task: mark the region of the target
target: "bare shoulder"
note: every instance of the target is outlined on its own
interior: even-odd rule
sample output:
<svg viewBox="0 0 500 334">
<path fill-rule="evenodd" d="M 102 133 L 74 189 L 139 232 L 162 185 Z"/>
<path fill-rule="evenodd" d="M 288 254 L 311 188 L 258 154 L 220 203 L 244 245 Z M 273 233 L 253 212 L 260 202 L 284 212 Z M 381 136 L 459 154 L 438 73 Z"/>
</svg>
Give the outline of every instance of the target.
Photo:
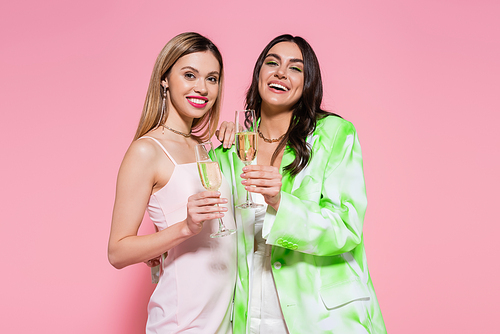
<svg viewBox="0 0 500 334">
<path fill-rule="evenodd" d="M 129 157 L 140 162 L 150 163 L 156 159 L 159 152 L 159 146 L 153 140 L 149 139 L 139 139 L 141 140 L 136 140 L 132 142 L 130 146 L 125 155 L 125 158 Z"/>
<path fill-rule="evenodd" d="M 155 175 L 159 161 L 161 152 L 161 150 L 156 143 L 149 139 L 142 139 L 133 141 L 124 156 L 121 166 L 119 174 L 131 175 L 142 174 L 142 176 L 149 178 L 155 178 Z"/>
<path fill-rule="evenodd" d="M 174 165 L 170 159 L 165 154 L 161 146 L 152 139 L 148 138 L 143 138 L 132 142 L 124 157 L 119 174 L 130 175 L 139 179 L 147 180 L 153 187 L 153 192 L 159 190 L 166 184 L 167 184 L 174 170 Z"/>
</svg>

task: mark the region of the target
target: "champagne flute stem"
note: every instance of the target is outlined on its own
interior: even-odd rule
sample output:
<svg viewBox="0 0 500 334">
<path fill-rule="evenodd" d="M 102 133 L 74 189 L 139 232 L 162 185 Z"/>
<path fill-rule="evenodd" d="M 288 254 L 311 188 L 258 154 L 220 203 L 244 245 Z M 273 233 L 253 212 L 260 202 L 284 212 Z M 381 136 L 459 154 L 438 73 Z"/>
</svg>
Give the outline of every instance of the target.
<svg viewBox="0 0 500 334">
<path fill-rule="evenodd" d="M 250 194 L 248 190 L 246 190 L 246 203 L 250 205 L 254 203 L 253 202 Z M 250 164 L 247 162 L 245 162 L 244 165 L 247 166 Z"/>
<path fill-rule="evenodd" d="M 222 220 L 222 218 L 218 218 L 219 224 L 219 231 L 224 230 L 226 230 L 226 228 Z M 218 207 L 220 206 L 218 204 L 214 204 Z"/>
<path fill-rule="evenodd" d="M 213 238 L 223 237 L 229 235 L 230 235 L 236 232 L 235 230 L 229 229 L 225 226 L 221 218 L 218 218 L 218 222 L 219 226 L 218 231 L 219 232 L 211 234 L 210 237 Z M 219 207 L 219 206 L 217 203 L 216 205 Z"/>
<path fill-rule="evenodd" d="M 219 223 L 219 231 L 225 231 L 226 229 L 226 228 L 223 223 L 221 218 L 218 219 Z"/>
</svg>

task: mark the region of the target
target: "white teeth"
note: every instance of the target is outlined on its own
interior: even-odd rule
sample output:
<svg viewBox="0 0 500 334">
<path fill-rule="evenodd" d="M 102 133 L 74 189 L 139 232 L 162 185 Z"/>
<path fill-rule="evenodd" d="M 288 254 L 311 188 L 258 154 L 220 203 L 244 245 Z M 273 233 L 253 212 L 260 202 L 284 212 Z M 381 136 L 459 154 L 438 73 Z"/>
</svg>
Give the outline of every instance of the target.
<svg viewBox="0 0 500 334">
<path fill-rule="evenodd" d="M 279 84 L 273 83 L 272 83 L 268 85 L 270 86 L 268 87 L 272 87 L 284 90 L 284 91 L 288 91 L 289 90 L 285 87 Z"/>
<path fill-rule="evenodd" d="M 208 101 L 205 100 L 193 98 L 188 98 L 188 100 L 196 104 L 204 104 Z"/>
</svg>

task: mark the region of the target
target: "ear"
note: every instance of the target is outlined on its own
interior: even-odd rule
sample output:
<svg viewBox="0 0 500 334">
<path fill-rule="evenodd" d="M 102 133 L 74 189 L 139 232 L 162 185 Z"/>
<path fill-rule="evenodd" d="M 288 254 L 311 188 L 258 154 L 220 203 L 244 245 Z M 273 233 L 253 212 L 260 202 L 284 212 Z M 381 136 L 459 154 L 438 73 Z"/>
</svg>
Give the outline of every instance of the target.
<svg viewBox="0 0 500 334">
<path fill-rule="evenodd" d="M 166 80 L 162 80 L 161 84 L 163 88 L 164 87 L 166 89 L 168 89 L 168 82 Z"/>
</svg>

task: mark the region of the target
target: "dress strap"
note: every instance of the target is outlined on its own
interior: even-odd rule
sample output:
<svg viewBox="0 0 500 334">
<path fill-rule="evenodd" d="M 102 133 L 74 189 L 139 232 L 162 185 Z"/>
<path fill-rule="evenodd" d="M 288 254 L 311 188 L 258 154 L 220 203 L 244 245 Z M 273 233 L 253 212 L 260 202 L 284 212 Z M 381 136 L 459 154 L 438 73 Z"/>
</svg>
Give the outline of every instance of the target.
<svg viewBox="0 0 500 334">
<path fill-rule="evenodd" d="M 168 152 L 162 144 L 156 139 L 152 137 L 148 136 L 144 136 L 137 139 L 139 140 L 144 138 L 148 138 L 151 139 L 157 143 L 162 149 L 164 152 L 173 163 L 176 167 L 178 165 L 175 160 Z"/>
</svg>

